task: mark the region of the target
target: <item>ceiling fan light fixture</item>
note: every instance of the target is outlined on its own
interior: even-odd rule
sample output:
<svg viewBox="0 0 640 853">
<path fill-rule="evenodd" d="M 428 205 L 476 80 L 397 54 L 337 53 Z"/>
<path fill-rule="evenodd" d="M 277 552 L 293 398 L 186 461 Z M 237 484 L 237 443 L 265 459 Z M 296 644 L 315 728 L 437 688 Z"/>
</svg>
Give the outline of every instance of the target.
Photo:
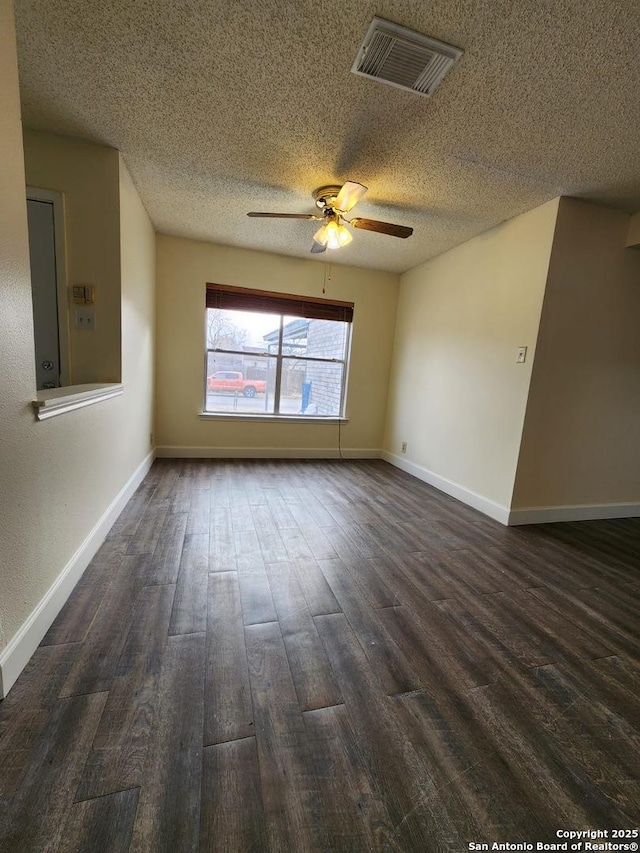
<svg viewBox="0 0 640 853">
<path fill-rule="evenodd" d="M 321 245 L 331 249 L 335 249 L 346 246 L 351 242 L 353 238 L 349 230 L 344 225 L 332 220 L 322 226 L 318 230 L 313 236 L 313 240 Z"/>
<path fill-rule="evenodd" d="M 323 224 L 317 231 L 313 236 L 313 240 L 323 246 L 327 245 L 328 239 L 327 224 Z"/>
<path fill-rule="evenodd" d="M 340 224 L 338 227 L 338 241 L 341 248 L 347 245 L 352 241 L 353 237 L 351 233 L 344 225 Z"/>
<path fill-rule="evenodd" d="M 335 221 L 331 221 L 325 226 L 327 238 L 326 243 L 328 249 L 335 249 L 340 248 L 339 226 Z"/>
<path fill-rule="evenodd" d="M 349 219 L 344 219 L 344 213 L 351 210 L 368 189 L 358 182 L 348 181 L 341 186 L 324 185 L 313 191 L 312 196 L 322 215 L 305 213 L 301 214 L 261 212 L 249 212 L 247 216 L 256 217 L 314 220 L 321 220 L 322 224 L 314 234 L 311 252 L 315 254 L 322 253 L 329 249 L 337 249 L 349 245 L 354 237 L 345 223 L 353 227 L 401 238 L 408 238 L 414 232 L 411 227 L 358 217 Z"/>
</svg>

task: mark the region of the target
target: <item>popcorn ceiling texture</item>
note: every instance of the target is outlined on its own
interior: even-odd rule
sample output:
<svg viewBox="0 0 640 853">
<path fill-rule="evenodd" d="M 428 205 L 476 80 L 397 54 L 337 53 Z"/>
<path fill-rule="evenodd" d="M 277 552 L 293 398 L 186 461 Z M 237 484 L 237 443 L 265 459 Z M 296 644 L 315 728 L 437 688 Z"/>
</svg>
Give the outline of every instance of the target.
<svg viewBox="0 0 640 853">
<path fill-rule="evenodd" d="M 339 252 L 341 263 L 401 272 L 559 194 L 588 198 L 632 212 L 640 210 L 640 62 L 640 6 L 636 0 L 497 0 L 481 3 L 453 0 L 417 4 L 414 0 L 288 0 L 170 0 L 16 0 L 23 117 L 26 126 L 84 137 L 120 149 L 156 228 L 163 233 L 308 257 L 314 223 L 248 219 L 246 211 L 313 212 L 312 190 L 321 184 L 357 180 L 370 187 L 356 214 L 413 226 L 416 233 L 405 241 L 357 230 L 351 245 Z M 375 14 L 465 49 L 465 54 L 429 100 L 349 73 L 367 27 Z"/>
</svg>

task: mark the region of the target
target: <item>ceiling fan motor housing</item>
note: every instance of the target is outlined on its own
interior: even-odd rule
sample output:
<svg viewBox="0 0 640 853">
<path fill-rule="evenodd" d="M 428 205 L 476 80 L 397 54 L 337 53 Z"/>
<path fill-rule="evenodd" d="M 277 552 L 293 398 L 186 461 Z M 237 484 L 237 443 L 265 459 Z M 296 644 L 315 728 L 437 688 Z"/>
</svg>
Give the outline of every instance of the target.
<svg viewBox="0 0 640 853">
<path fill-rule="evenodd" d="M 333 206 L 341 189 L 341 186 L 331 185 L 326 185 L 315 190 L 312 194 L 317 206 L 321 209 L 329 209 L 333 210 Z"/>
</svg>

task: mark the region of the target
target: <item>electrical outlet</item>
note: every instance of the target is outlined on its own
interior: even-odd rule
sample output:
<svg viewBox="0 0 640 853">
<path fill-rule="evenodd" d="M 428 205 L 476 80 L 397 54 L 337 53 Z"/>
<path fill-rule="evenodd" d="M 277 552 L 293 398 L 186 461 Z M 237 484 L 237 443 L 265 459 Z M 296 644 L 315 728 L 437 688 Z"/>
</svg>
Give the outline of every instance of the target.
<svg viewBox="0 0 640 853">
<path fill-rule="evenodd" d="M 95 313 L 93 309 L 87 308 L 75 308 L 75 328 L 79 330 L 87 330 L 91 331 L 95 330 Z"/>
<path fill-rule="evenodd" d="M 527 347 L 523 346 L 518 348 L 516 363 L 524 363 L 526 360 L 527 351 Z"/>
<path fill-rule="evenodd" d="M 406 453 L 407 451 L 407 442 L 402 442 L 401 445 L 401 451 L 402 453 Z"/>
</svg>

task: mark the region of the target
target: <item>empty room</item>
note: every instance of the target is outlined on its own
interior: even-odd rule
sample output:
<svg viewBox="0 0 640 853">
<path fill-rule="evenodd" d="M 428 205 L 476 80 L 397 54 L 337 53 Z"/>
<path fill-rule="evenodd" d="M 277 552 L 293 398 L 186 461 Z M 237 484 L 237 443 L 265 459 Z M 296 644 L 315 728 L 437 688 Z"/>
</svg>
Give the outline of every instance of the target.
<svg viewBox="0 0 640 853">
<path fill-rule="evenodd" d="M 301 853 L 305 851 L 452 853 L 475 850 L 637 851 L 640 822 L 640 64 L 640 8 L 635 0 L 499 0 L 493 3 L 275 0 L 0 0 L 0 386 L 0 853 Z"/>
</svg>

